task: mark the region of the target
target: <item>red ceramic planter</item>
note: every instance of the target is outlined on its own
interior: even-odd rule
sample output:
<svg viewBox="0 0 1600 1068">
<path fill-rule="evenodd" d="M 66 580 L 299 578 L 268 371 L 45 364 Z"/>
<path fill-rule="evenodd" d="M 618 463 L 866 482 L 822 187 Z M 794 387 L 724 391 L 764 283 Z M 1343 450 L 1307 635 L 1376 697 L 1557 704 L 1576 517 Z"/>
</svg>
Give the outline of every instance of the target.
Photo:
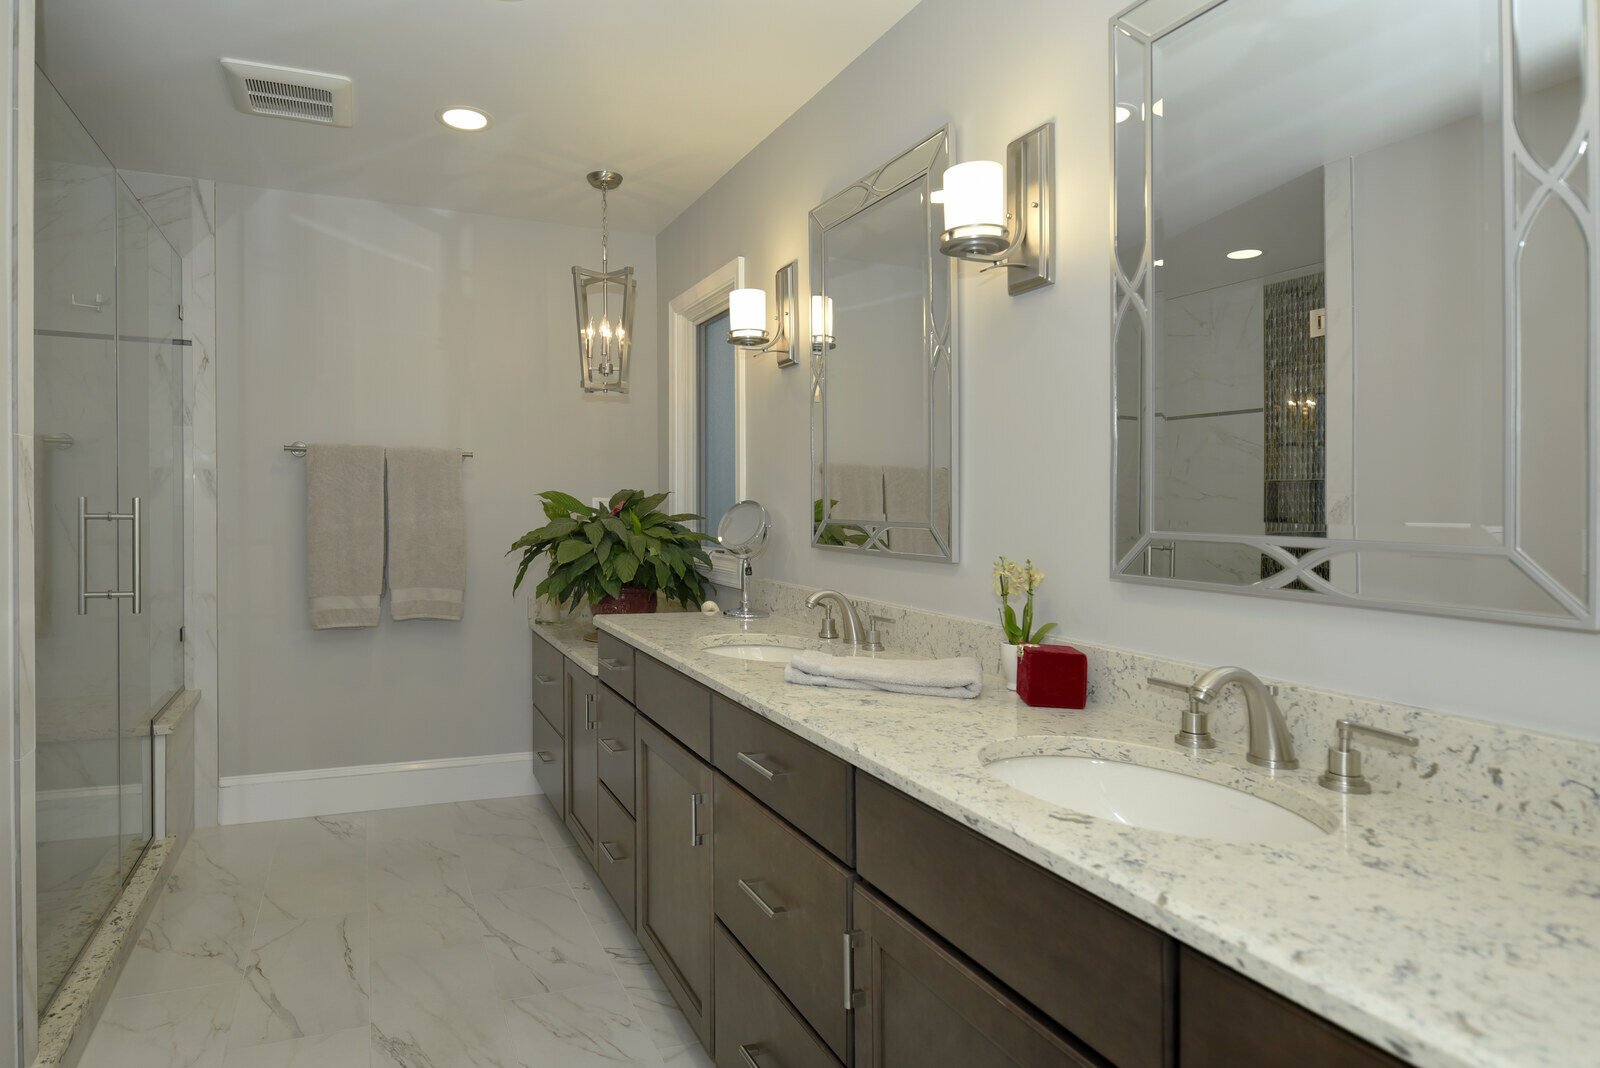
<svg viewBox="0 0 1600 1068">
<path fill-rule="evenodd" d="M 594 615 L 655 613 L 657 609 L 657 601 L 655 591 L 640 587 L 624 587 L 618 597 L 603 597 L 592 609 Z"/>
</svg>

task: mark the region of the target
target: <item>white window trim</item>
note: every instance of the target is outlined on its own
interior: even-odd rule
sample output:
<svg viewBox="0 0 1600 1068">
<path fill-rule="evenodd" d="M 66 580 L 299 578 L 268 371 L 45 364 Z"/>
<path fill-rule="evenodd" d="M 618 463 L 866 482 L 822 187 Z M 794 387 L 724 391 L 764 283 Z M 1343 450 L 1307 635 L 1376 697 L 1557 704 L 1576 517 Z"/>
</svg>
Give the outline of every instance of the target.
<svg viewBox="0 0 1600 1068">
<path fill-rule="evenodd" d="M 700 512 L 701 496 L 698 480 L 698 327 L 728 310 L 730 291 L 744 287 L 744 258 L 737 257 L 668 303 L 668 484 L 676 512 Z M 737 499 L 746 499 L 746 361 L 735 357 L 736 441 L 735 474 Z M 717 585 L 738 586 L 741 578 L 738 563 L 731 555 L 709 546 L 712 563 L 708 575 Z M 717 517 L 709 517 L 707 523 L 714 523 Z"/>
</svg>

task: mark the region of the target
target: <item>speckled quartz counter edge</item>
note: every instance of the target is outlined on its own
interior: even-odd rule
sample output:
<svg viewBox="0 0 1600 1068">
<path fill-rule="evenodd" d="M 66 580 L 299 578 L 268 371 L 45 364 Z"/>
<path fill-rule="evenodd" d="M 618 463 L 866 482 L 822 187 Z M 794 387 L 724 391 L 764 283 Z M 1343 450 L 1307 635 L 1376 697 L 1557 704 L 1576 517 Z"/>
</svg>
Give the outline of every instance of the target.
<svg viewBox="0 0 1600 1068">
<path fill-rule="evenodd" d="M 1371 797 L 1346 798 L 1315 787 L 1321 749 L 1312 738 L 1302 741 L 1302 769 L 1273 776 L 1242 761 L 1242 745 L 1228 741 L 1213 755 L 1176 754 L 1171 744 L 1172 723 L 1114 699 L 1079 713 L 1029 709 L 992 677 L 978 700 L 960 701 L 789 686 L 778 667 L 706 655 L 706 640 L 738 631 L 810 635 L 815 623 L 781 614 L 744 629 L 726 619 L 685 616 L 609 617 L 598 624 L 645 652 L 1074 883 L 1406 1060 L 1425 1066 L 1570 1066 L 1592 1061 L 1600 1034 L 1600 848 L 1586 841 L 1499 818 L 1466 805 L 1428 802 L 1384 786 Z M 1146 831 L 1078 815 L 1033 799 L 986 773 L 983 761 L 1004 755 L 1085 749 L 1104 755 L 1193 761 L 1196 773 L 1249 790 L 1293 793 L 1337 829 L 1319 841 L 1272 845 L 1222 843 Z"/>
</svg>

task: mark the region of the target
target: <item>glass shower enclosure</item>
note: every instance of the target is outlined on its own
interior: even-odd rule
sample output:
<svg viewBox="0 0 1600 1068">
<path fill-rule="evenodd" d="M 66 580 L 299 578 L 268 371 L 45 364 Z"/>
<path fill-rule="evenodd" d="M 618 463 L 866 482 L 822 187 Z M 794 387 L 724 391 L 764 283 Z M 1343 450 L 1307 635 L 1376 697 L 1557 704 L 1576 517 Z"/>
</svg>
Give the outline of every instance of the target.
<svg viewBox="0 0 1600 1068">
<path fill-rule="evenodd" d="M 128 877 L 155 833 L 152 720 L 182 686 L 183 540 L 181 258 L 49 81 L 39 74 L 36 88 L 35 245 L 35 495 L 37 699 L 37 886 L 40 1006 L 46 1006 Z"/>
</svg>

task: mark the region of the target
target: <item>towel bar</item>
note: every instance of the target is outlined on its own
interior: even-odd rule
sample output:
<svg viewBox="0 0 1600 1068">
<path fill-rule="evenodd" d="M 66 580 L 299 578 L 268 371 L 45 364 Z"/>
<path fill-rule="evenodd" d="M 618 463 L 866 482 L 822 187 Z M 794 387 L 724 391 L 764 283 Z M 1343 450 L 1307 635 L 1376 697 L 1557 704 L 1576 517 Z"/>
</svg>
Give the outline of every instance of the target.
<svg viewBox="0 0 1600 1068">
<path fill-rule="evenodd" d="M 283 446 L 284 451 L 292 454 L 298 457 L 305 457 L 308 447 L 307 442 L 297 441 Z M 461 455 L 463 459 L 474 457 L 473 451 L 462 451 Z"/>
</svg>

